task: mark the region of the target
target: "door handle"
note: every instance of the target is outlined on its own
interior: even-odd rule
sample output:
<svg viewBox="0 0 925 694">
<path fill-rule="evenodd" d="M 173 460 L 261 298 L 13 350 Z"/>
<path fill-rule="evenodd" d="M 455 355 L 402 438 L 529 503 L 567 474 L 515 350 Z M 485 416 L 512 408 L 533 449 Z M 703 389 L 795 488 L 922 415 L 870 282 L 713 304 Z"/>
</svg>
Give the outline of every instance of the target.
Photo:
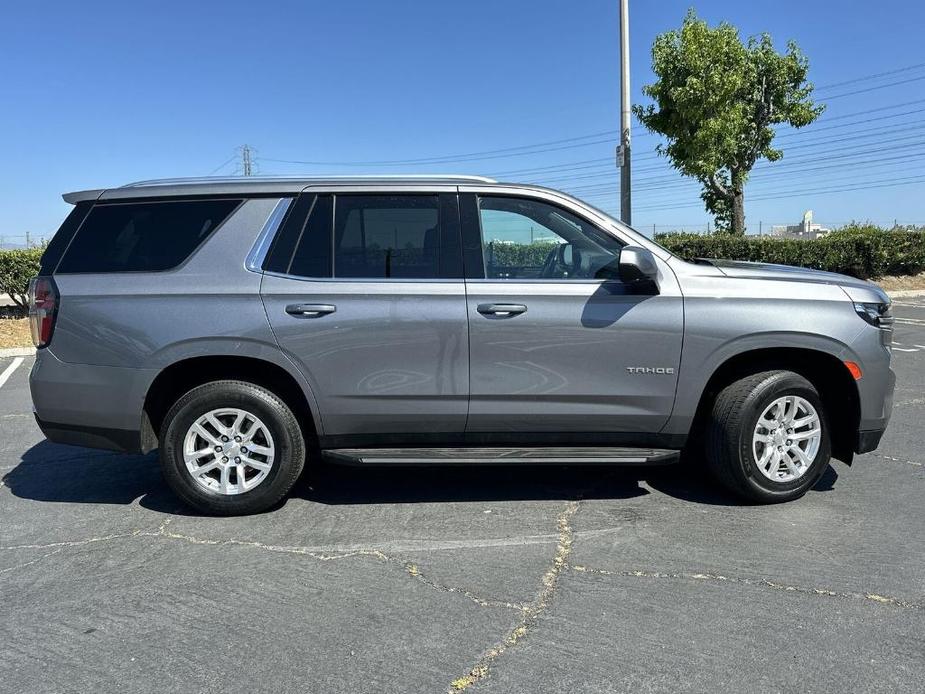
<svg viewBox="0 0 925 694">
<path fill-rule="evenodd" d="M 336 306 L 329 304 L 289 304 L 285 309 L 288 314 L 298 317 L 319 317 L 336 312 Z"/>
<path fill-rule="evenodd" d="M 502 304 L 487 303 L 478 305 L 477 310 L 480 314 L 501 317 L 509 317 L 518 315 L 527 311 L 527 306 L 520 304 Z"/>
</svg>

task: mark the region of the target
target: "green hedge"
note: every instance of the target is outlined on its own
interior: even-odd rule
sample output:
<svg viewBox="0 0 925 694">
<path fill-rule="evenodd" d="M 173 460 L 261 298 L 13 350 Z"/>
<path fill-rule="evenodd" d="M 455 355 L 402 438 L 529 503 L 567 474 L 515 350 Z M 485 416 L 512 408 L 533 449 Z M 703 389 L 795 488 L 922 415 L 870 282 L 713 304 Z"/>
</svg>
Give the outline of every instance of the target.
<svg viewBox="0 0 925 694">
<path fill-rule="evenodd" d="M 0 293 L 8 294 L 16 305 L 25 309 L 27 302 L 27 296 L 29 281 L 39 273 L 40 261 L 44 248 L 21 249 L 0 250 Z"/>
<path fill-rule="evenodd" d="M 549 254 L 558 244 L 554 241 L 535 241 L 530 244 L 520 244 L 495 241 L 489 243 L 485 253 L 486 261 L 489 267 L 506 268 L 542 268 Z"/>
<path fill-rule="evenodd" d="M 871 225 L 850 225 L 815 240 L 791 239 L 768 236 L 737 236 L 726 234 L 703 235 L 683 233 L 670 233 L 656 236 L 656 241 L 674 253 L 686 259 L 701 258 L 719 258 L 783 264 L 806 267 L 840 273 L 866 279 L 890 275 L 908 275 L 925 271 L 925 230 L 882 229 Z"/>
</svg>

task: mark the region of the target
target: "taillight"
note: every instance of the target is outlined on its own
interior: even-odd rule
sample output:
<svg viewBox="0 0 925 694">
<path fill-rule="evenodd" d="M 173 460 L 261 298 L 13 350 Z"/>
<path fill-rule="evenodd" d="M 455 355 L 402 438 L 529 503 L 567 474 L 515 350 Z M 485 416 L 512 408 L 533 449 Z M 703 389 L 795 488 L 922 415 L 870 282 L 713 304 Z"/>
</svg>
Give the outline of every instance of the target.
<svg viewBox="0 0 925 694">
<path fill-rule="evenodd" d="M 57 289 L 53 280 L 49 277 L 38 277 L 31 280 L 29 287 L 29 316 L 32 339 L 35 346 L 41 348 L 48 345 L 52 337 L 59 301 Z"/>
</svg>

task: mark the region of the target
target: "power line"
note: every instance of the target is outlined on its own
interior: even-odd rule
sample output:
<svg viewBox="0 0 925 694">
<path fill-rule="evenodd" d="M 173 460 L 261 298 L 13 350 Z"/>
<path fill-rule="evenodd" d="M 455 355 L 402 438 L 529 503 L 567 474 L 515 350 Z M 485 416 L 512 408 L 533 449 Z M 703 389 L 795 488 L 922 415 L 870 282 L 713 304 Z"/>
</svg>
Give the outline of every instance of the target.
<svg viewBox="0 0 925 694">
<path fill-rule="evenodd" d="M 230 158 L 217 167 L 207 174 L 208 176 L 212 176 L 225 167 L 234 161 L 238 158 L 238 154 L 236 151 Z"/>
<path fill-rule="evenodd" d="M 912 146 L 900 145 L 891 149 L 904 149 L 906 153 L 896 156 L 857 161 L 850 161 L 851 157 L 860 155 L 842 155 L 830 157 L 829 159 L 849 159 L 833 164 L 825 164 L 815 167 L 811 166 L 807 167 L 805 163 L 826 162 L 824 158 L 789 163 L 791 168 L 797 168 L 797 171 L 781 171 L 777 170 L 765 171 L 749 180 L 749 190 L 753 189 L 752 184 L 763 184 L 769 178 L 776 178 L 782 176 L 797 180 L 806 175 L 814 176 L 817 171 L 850 167 L 857 167 L 871 163 L 871 168 L 884 165 L 893 166 L 905 163 L 925 157 L 925 151 L 921 148 L 925 141 Z M 700 184 L 695 179 L 674 177 L 671 183 L 660 185 L 652 184 L 639 192 L 644 193 L 657 194 L 661 192 L 669 192 L 676 196 L 679 189 L 689 189 L 691 193 L 699 189 Z M 614 182 L 603 184 L 591 184 L 583 186 L 565 187 L 569 191 L 591 198 L 603 193 L 612 194 Z M 883 150 L 870 150 L 866 153 L 876 153 Z M 864 168 L 855 172 L 863 174 Z"/>
<path fill-rule="evenodd" d="M 482 161 L 492 159 L 501 159 L 519 156 L 525 156 L 603 144 L 613 144 L 616 139 L 612 139 L 592 141 L 580 144 L 565 145 L 533 150 L 481 156 L 457 156 L 445 158 L 367 162 L 334 162 L 291 160 L 268 158 L 260 158 L 264 161 L 279 163 L 320 166 L 344 167 L 349 166 L 386 166 L 435 164 Z"/>
<path fill-rule="evenodd" d="M 518 146 L 458 154 L 406 159 L 358 161 L 321 161 L 286 159 L 261 158 L 265 161 L 277 163 L 316 166 L 348 167 L 355 166 L 384 166 L 436 164 L 477 161 L 551 152 L 602 144 L 613 144 L 613 139 L 591 142 L 579 142 L 585 140 L 609 136 L 618 135 L 620 131 L 611 129 L 591 134 Z M 817 91 L 881 78 L 885 76 L 907 72 L 925 66 L 924 62 L 877 74 L 860 77 L 850 80 L 818 87 Z M 827 97 L 828 100 L 836 99 L 925 79 L 925 75 L 908 79 Z M 654 133 L 644 133 L 637 137 L 653 137 Z M 554 145 L 565 145 L 558 148 Z"/>
<path fill-rule="evenodd" d="M 836 99 L 855 95 L 906 84 L 919 81 L 925 79 L 925 75 L 920 76 L 883 85 L 880 85 L 867 88 L 844 93 L 831 96 L 825 97 L 826 102 Z"/>
<path fill-rule="evenodd" d="M 612 157 L 607 157 L 575 161 L 541 167 L 516 169 L 494 172 L 489 175 L 500 177 L 512 175 L 526 175 L 543 172 L 576 170 L 592 168 L 597 164 L 609 164 L 606 170 L 612 172 Z M 872 122 L 925 112 L 925 108 L 900 113 L 859 120 L 849 123 L 817 127 L 812 126 L 792 132 L 786 132 L 777 136 L 779 138 L 802 138 L 814 135 L 820 131 L 866 124 Z M 925 98 L 882 107 L 857 111 L 839 116 L 831 116 L 823 118 L 819 122 L 826 122 L 887 110 L 925 103 Z M 653 153 L 649 155 L 637 155 L 637 159 L 651 160 L 660 158 L 658 154 Z"/>
<path fill-rule="evenodd" d="M 760 173 L 772 169 L 780 171 L 808 163 L 815 163 L 855 156 L 880 153 L 897 149 L 906 149 L 925 143 L 925 141 L 899 144 L 903 141 L 920 137 L 918 133 L 899 137 L 889 137 L 871 142 L 865 142 L 854 145 L 831 147 L 824 153 L 816 155 L 805 153 L 795 158 L 786 158 L 777 162 L 763 162 L 753 169 L 753 173 Z M 547 184 L 563 185 L 573 181 L 588 181 L 588 186 L 601 185 L 592 183 L 594 179 L 607 179 L 608 183 L 612 180 L 607 172 L 545 177 L 539 177 L 533 180 Z M 676 180 L 680 172 L 671 173 L 665 166 L 671 166 L 666 159 L 664 165 L 637 169 L 636 173 L 657 173 L 657 175 L 636 179 L 639 185 L 661 180 Z M 884 133 L 875 131 L 866 137 L 883 138 Z M 814 142 L 812 146 L 830 145 L 834 142 Z M 878 147 L 884 145 L 878 149 L 859 149 L 856 147 Z"/>
<path fill-rule="evenodd" d="M 822 85 L 815 88 L 814 92 L 822 91 L 850 84 L 877 79 L 887 76 L 910 71 L 925 67 L 925 62 L 915 64 L 883 72 L 873 74 L 860 77 L 839 82 Z"/>
<path fill-rule="evenodd" d="M 772 180 L 770 181 L 763 181 L 746 189 L 749 200 L 764 196 L 781 193 L 796 192 L 795 185 L 800 185 L 800 181 L 792 180 Z M 847 172 L 843 175 L 829 176 L 822 180 L 817 179 L 805 182 L 803 186 L 823 183 L 827 186 L 838 185 L 838 186 L 871 182 L 871 173 L 864 171 Z M 649 195 L 642 195 L 647 204 L 666 203 L 671 204 L 679 202 L 679 192 L 653 190 Z M 890 176 L 889 180 L 898 175 L 925 175 L 925 170 L 919 168 L 901 170 L 883 171 L 873 175 Z M 811 192 L 812 188 L 803 187 L 799 189 Z M 687 191 L 693 195 L 695 191 Z"/>
<path fill-rule="evenodd" d="M 824 171 L 839 170 L 845 167 L 844 162 L 813 167 L 802 168 L 795 172 L 789 171 L 780 172 L 776 171 L 767 172 L 760 176 L 750 178 L 747 185 L 749 190 L 767 183 L 774 183 L 776 179 L 784 177 L 791 181 L 812 180 L 818 179 L 819 172 Z M 925 151 L 910 155 L 886 158 L 882 161 L 872 160 L 865 162 L 858 162 L 854 165 L 864 164 L 864 168 L 858 174 L 871 170 L 903 166 L 918 162 L 925 157 Z M 643 196 L 666 192 L 678 195 L 677 191 L 688 190 L 700 190 L 700 183 L 693 179 L 685 179 L 668 184 L 650 184 L 646 187 L 642 187 L 637 191 Z"/>
<path fill-rule="evenodd" d="M 925 175 L 896 179 L 886 179 L 882 181 L 873 181 L 854 186 L 845 186 L 834 188 L 803 189 L 775 195 L 762 195 L 750 197 L 750 201 L 758 201 L 775 200 L 808 195 L 816 195 L 891 187 L 921 183 L 925 183 Z M 669 205 L 651 205 L 638 208 L 642 210 L 662 210 L 681 209 L 687 207 L 702 206 L 702 201 L 697 203 Z"/>
</svg>

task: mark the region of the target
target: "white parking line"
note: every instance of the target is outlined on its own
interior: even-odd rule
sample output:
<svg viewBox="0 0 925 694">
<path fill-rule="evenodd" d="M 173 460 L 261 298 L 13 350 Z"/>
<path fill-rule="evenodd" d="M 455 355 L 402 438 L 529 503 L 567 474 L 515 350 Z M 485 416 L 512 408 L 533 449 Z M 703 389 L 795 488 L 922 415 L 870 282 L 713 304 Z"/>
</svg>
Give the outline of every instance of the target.
<svg viewBox="0 0 925 694">
<path fill-rule="evenodd" d="M 19 366 L 24 362 L 24 357 L 16 357 L 0 375 L 0 387 L 2 387 Z"/>
</svg>

